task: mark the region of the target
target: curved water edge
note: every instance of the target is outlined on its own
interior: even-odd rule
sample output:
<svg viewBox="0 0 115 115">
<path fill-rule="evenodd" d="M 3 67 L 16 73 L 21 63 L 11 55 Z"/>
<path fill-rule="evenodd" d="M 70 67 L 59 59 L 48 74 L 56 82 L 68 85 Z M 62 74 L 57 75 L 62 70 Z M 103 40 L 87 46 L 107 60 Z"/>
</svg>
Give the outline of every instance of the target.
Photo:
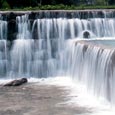
<svg viewBox="0 0 115 115">
<path fill-rule="evenodd" d="M 71 47 L 71 51 L 69 47 L 69 51 L 70 51 L 67 56 L 71 58 L 68 58 L 69 65 L 67 70 L 69 71 L 70 75 L 74 79 L 81 83 L 86 85 L 88 91 L 99 98 L 99 97 L 103 97 L 113 104 L 115 103 L 114 96 L 114 83 L 115 75 L 114 77 L 115 67 L 115 60 L 114 62 L 115 56 L 115 48 L 109 48 L 103 45 L 95 45 L 96 43 L 92 45 L 91 41 L 90 43 L 89 43 L 85 41 L 82 41 L 78 42 L 73 42 L 72 46 Z M 105 41 L 101 41 L 102 43 Z"/>
</svg>

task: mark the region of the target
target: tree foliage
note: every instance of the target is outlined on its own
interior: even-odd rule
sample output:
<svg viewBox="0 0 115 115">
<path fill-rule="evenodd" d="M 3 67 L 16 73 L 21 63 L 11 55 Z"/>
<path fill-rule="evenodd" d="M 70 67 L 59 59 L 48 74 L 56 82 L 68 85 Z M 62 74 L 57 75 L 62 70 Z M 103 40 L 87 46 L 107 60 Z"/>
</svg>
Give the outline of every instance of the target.
<svg viewBox="0 0 115 115">
<path fill-rule="evenodd" d="M 56 5 L 60 4 L 72 6 L 70 5 L 79 5 L 77 6 L 82 5 L 102 5 L 113 4 L 111 5 L 115 4 L 115 0 L 0 0 L 0 8 L 17 8 L 32 7 L 37 7 L 43 5 Z"/>
</svg>

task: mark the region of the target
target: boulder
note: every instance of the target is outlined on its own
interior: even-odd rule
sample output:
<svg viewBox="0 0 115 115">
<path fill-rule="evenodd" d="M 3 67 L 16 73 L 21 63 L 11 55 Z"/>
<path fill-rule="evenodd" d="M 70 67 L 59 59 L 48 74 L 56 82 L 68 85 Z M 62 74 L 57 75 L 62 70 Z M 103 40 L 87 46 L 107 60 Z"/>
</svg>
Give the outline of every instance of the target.
<svg viewBox="0 0 115 115">
<path fill-rule="evenodd" d="M 28 82 L 27 78 L 22 78 L 20 79 L 11 81 L 3 85 L 6 86 L 19 86 L 23 84 Z"/>
<path fill-rule="evenodd" d="M 86 30 L 83 34 L 83 38 L 90 38 L 90 33 L 87 31 Z"/>
</svg>

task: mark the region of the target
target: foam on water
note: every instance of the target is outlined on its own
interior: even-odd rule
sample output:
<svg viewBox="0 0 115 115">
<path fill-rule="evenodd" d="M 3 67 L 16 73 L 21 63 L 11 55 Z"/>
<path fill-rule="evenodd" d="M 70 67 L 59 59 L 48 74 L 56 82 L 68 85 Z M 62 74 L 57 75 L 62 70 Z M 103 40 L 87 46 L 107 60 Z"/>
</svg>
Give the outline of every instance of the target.
<svg viewBox="0 0 115 115">
<path fill-rule="evenodd" d="M 90 109 L 88 110 L 92 112 L 90 113 L 86 113 L 86 115 L 115 115 L 115 107 L 110 105 L 104 98 L 97 99 L 97 98 L 90 94 L 88 94 L 88 93 L 85 86 L 82 83 L 82 85 L 78 83 L 76 83 L 68 76 L 64 77 L 66 76 L 60 76 L 53 78 L 51 77 L 43 79 L 42 77 L 42 79 L 32 78 L 29 79 L 29 82 L 37 82 L 35 83 L 39 82 L 38 85 L 55 85 L 63 88 L 64 89 L 66 90 L 64 91 L 69 91 L 68 95 L 66 97 L 68 101 L 61 103 L 59 104 L 64 104 L 68 105 L 72 107 L 78 107 L 76 106 L 84 107 L 88 109 Z"/>
<path fill-rule="evenodd" d="M 112 106 L 106 101 L 102 98 L 100 100 L 95 97 L 92 95 L 88 94 L 88 93 L 85 86 L 78 83 L 76 83 L 68 76 L 64 77 L 66 76 L 60 76 L 53 78 L 51 77 L 43 79 L 30 78 L 29 81 L 30 82 L 39 82 L 40 85 L 55 85 L 63 88 L 64 89 L 66 90 L 64 91 L 69 91 L 68 95 L 66 97 L 68 101 L 61 103 L 59 104 L 64 104 L 68 105 L 72 107 L 78 107 L 76 106 L 85 107 L 91 111 L 91 113 L 86 113 L 86 115 L 115 115 L 115 108 Z M 77 113 L 76 115 L 78 115 Z"/>
<path fill-rule="evenodd" d="M 28 79 L 29 83 L 36 83 L 36 85 L 48 85 L 57 86 L 65 90 L 66 91 L 68 91 L 68 95 L 67 93 L 66 98 L 67 101 L 60 103 L 58 104 L 61 105 L 65 104 L 72 107 L 84 107 L 90 111 L 92 112 L 84 114 L 82 115 L 115 115 L 115 108 L 108 103 L 108 102 L 103 99 L 103 98 L 99 100 L 100 99 L 98 99 L 92 95 L 88 94 L 88 93 L 85 86 L 78 83 L 76 83 L 68 76 L 57 76 L 57 77 L 41 78 L 37 79 L 39 78 L 33 78 L 33 77 Z M 0 84 L 4 84 L 14 79 L 1 79 L 0 82 Z M 78 115 L 77 112 L 76 115 Z"/>
</svg>

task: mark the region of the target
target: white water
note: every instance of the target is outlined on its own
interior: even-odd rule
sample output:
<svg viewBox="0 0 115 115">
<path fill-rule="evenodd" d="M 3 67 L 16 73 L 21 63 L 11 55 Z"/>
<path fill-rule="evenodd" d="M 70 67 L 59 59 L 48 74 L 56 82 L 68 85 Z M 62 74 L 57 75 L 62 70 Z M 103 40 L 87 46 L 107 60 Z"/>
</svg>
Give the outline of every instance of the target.
<svg viewBox="0 0 115 115">
<path fill-rule="evenodd" d="M 0 40 L 7 39 L 7 22 L 0 19 Z"/>
<path fill-rule="evenodd" d="M 73 108 L 75 108 L 79 106 L 79 107 L 83 107 L 87 109 L 86 110 L 90 111 L 88 112 L 81 114 L 82 115 L 114 115 L 115 113 L 115 108 L 110 105 L 107 101 L 103 99 L 97 100 L 98 99 L 93 96 L 94 95 L 88 94 L 88 93 L 86 89 L 85 85 L 82 85 L 77 82 L 77 86 L 75 81 L 74 83 L 73 80 L 68 76 L 64 77 L 66 76 L 58 76 L 54 78 L 51 77 L 47 78 L 40 78 L 42 79 L 35 78 L 31 77 L 33 78 L 28 79 L 30 83 L 34 83 L 35 84 L 39 86 L 37 87 L 42 87 L 43 85 L 58 86 L 60 88 L 64 89 L 65 92 L 68 92 L 66 96 L 66 101 L 64 101 L 60 103 L 59 102 L 57 106 L 61 106 L 65 105 L 69 107 L 69 106 Z M 9 80 L 13 80 L 11 79 L 1 79 L 0 81 L 0 85 L 1 84 L 7 83 Z M 76 115 L 78 114 L 73 114 Z"/>
<path fill-rule="evenodd" d="M 86 89 L 85 85 L 81 85 L 78 81 L 76 86 L 76 82 L 72 82 L 74 81 L 68 76 L 64 77 L 65 76 L 59 76 L 54 78 L 40 79 L 35 79 L 31 78 L 30 81 L 31 82 L 37 82 L 35 81 L 39 82 L 39 85 L 54 85 L 59 86 L 65 89 L 65 91 L 69 91 L 68 96 L 67 94 L 67 99 L 68 101 L 61 103 L 58 104 L 61 105 L 65 104 L 74 108 L 75 107 L 79 106 L 80 107 L 85 107 L 91 112 L 89 113 L 83 113 L 83 115 L 114 115 L 115 113 L 114 107 L 111 107 L 111 106 L 107 101 L 102 98 L 101 99 L 97 101 L 97 97 L 96 99 L 93 95 L 88 94 L 87 90 Z"/>
<path fill-rule="evenodd" d="M 30 21 L 28 19 L 28 15 L 24 15 L 20 16 L 17 16 L 16 19 L 18 30 L 17 39 L 31 39 L 30 26 Z"/>
<path fill-rule="evenodd" d="M 115 50 L 113 49 L 108 49 L 104 48 L 103 50 L 102 46 L 90 45 L 88 45 L 84 43 L 75 43 L 73 40 L 73 44 L 69 42 L 71 48 L 68 49 L 67 57 L 69 57 L 68 60 L 69 63 L 68 64 L 67 72 L 70 73 L 70 77 L 71 75 L 73 79 L 82 84 L 85 84 L 86 88 L 87 88 L 88 92 L 92 93 L 94 95 L 99 98 L 103 97 L 113 104 L 115 103 L 114 96 L 115 92 L 114 87 L 114 83 L 115 75 L 114 77 L 115 69 L 115 65 L 114 61 L 115 57 Z"/>
<path fill-rule="evenodd" d="M 92 99 L 97 98 L 101 99 L 102 98 L 114 106 L 115 102 L 115 90 L 114 86 L 115 74 L 114 76 L 115 70 L 115 53 L 114 48 L 103 48 L 99 46 L 95 45 L 86 45 L 83 43 L 77 43 L 76 41 L 80 39 L 83 40 L 83 33 L 87 30 L 90 34 L 90 38 L 95 40 L 100 39 L 115 38 L 115 18 L 97 18 L 81 19 L 75 18 L 71 19 L 63 18 L 58 18 L 46 19 L 48 18 L 40 19 L 36 19 L 34 22 L 32 27 L 30 26 L 30 22 L 28 18 L 28 14 L 23 16 L 19 16 L 16 18 L 18 31 L 17 39 L 12 42 L 12 44 L 8 43 L 7 38 L 7 22 L 2 20 L 0 22 L 0 77 L 4 78 L 5 77 L 9 78 L 28 77 L 34 77 L 38 78 L 45 77 L 54 77 L 60 75 L 68 76 L 76 82 L 85 85 L 86 91 L 95 97 Z M 70 87 L 74 83 L 71 83 Z M 67 84 L 69 85 L 70 80 Z M 75 40 L 72 38 L 76 38 Z M 36 38 L 34 39 L 31 38 Z M 81 98 L 80 101 L 81 103 Z"/>
<path fill-rule="evenodd" d="M 49 35 L 50 37 L 50 39 L 59 38 L 61 37 L 62 41 L 63 39 L 83 37 L 82 34 L 82 32 L 87 31 L 91 34 L 91 36 L 96 38 L 97 37 L 115 37 L 115 19 L 113 18 L 97 18 L 81 19 L 75 18 L 71 19 L 61 18 L 54 18 L 50 19 L 39 19 L 35 20 L 33 27 L 33 32 L 35 28 L 36 30 L 35 26 L 37 23 L 38 29 L 38 38 L 37 36 L 38 40 L 40 38 L 48 38 Z"/>
</svg>

